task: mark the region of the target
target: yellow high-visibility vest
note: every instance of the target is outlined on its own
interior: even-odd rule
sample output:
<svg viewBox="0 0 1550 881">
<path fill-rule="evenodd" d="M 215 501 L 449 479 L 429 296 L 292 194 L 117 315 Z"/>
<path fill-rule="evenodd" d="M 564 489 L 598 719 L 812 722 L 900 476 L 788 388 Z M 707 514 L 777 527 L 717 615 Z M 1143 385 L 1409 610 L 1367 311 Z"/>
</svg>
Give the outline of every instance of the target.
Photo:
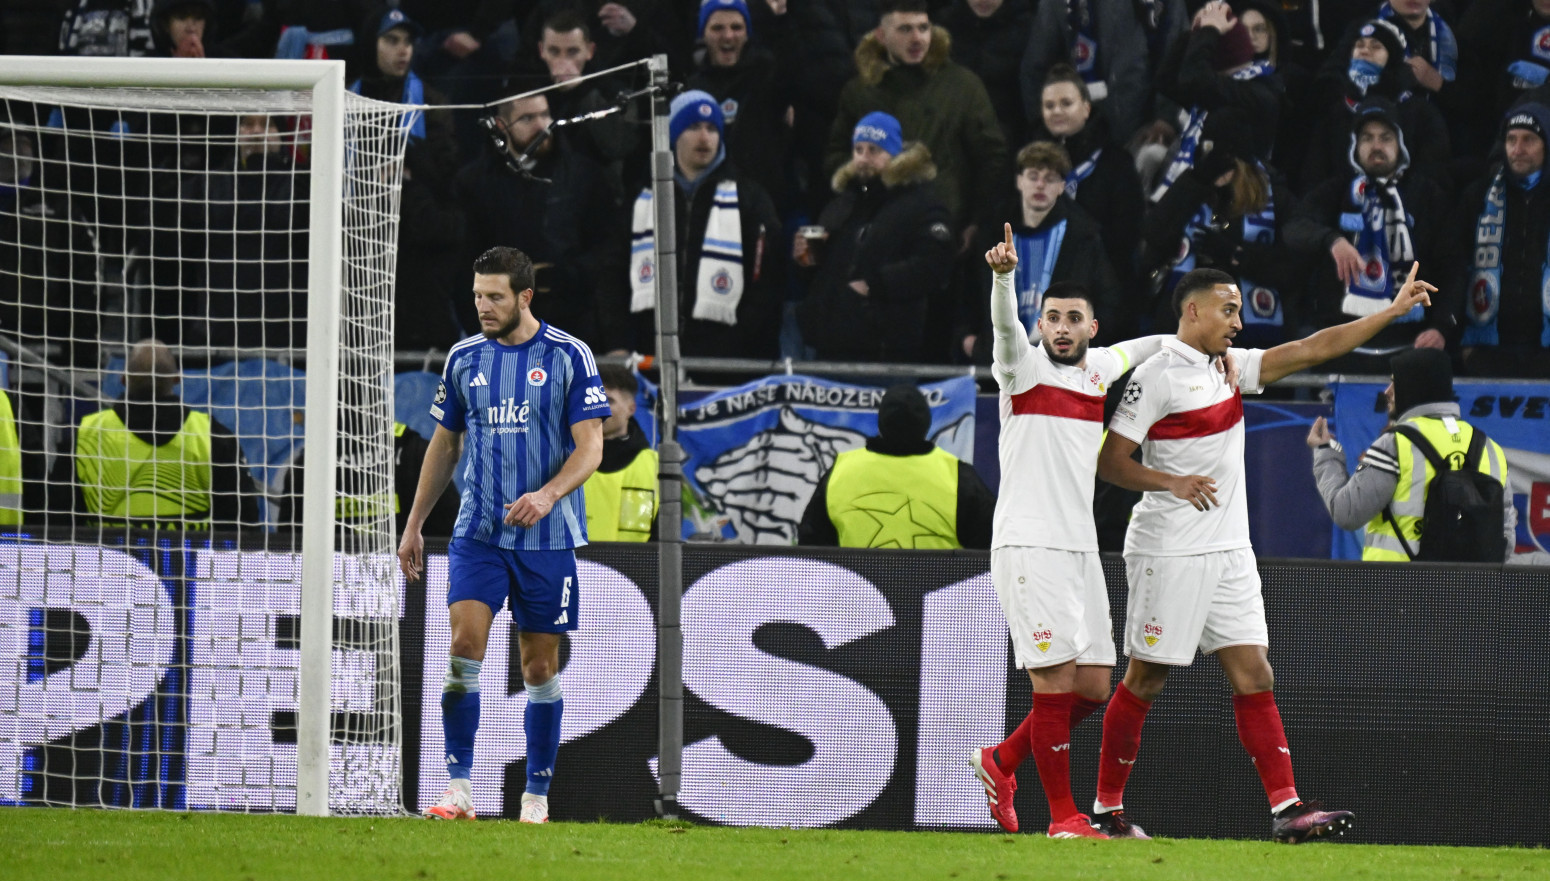
<svg viewBox="0 0 1550 881">
<path fill-rule="evenodd" d="M 160 521 L 164 524 L 208 529 L 211 504 L 211 427 L 209 414 L 191 410 L 180 430 L 167 444 L 152 446 L 128 429 L 115 410 L 108 408 L 84 417 L 77 434 L 75 470 L 89 511 L 109 521 Z"/>
<path fill-rule="evenodd" d="M 1423 453 L 1403 433 L 1395 432 L 1396 456 L 1400 469 L 1397 486 L 1390 504 L 1394 521 L 1412 550 L 1418 553 L 1424 529 L 1423 519 L 1426 490 L 1436 472 Z M 1417 428 L 1445 462 L 1452 455 L 1465 455 L 1473 436 L 1474 428 L 1461 420 L 1453 420 L 1459 431 L 1451 434 L 1442 418 L 1428 416 L 1403 420 Z M 1405 562 L 1411 560 L 1384 514 L 1380 512 L 1365 525 L 1362 560 L 1367 561 Z M 1507 466 L 1504 452 L 1498 444 L 1487 439 L 1479 464 L 1479 470 L 1501 481 L 1505 487 L 1507 479 Z"/>
<path fill-rule="evenodd" d="M 826 499 L 828 516 L 836 529 L 840 546 L 858 548 L 950 549 L 961 548 L 957 535 L 957 500 L 959 459 L 935 446 L 929 453 L 913 456 L 897 456 L 875 453 L 863 448 L 839 454 L 829 477 Z"/>
<path fill-rule="evenodd" d="M 607 473 L 597 471 L 583 484 L 588 540 L 595 541 L 646 542 L 659 508 L 657 479 L 659 460 L 657 452 L 648 448 L 640 451 L 631 463 L 619 471 Z"/>
</svg>

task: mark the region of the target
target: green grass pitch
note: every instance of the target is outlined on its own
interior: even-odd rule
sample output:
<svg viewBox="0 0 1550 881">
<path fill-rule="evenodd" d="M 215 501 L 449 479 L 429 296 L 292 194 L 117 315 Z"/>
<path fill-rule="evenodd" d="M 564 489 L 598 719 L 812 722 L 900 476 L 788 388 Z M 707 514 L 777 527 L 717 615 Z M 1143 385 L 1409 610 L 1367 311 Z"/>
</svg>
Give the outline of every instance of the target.
<svg viewBox="0 0 1550 881">
<path fill-rule="evenodd" d="M 11 879 L 266 881 L 273 879 L 388 879 L 476 881 L 483 879 L 660 879 L 664 881 L 800 879 L 920 879 L 1066 881 L 1081 879 L 1427 879 L 1542 879 L 1550 876 L 1550 851 L 1540 849 L 1385 846 L 1324 842 L 1291 847 L 1256 841 L 1160 840 L 1148 842 L 1052 841 L 1040 835 L 722 828 L 660 822 L 633 825 L 564 823 L 535 827 L 507 821 L 439 823 L 415 819 L 346 819 L 84 810 L 0 808 L 0 877 Z"/>
</svg>

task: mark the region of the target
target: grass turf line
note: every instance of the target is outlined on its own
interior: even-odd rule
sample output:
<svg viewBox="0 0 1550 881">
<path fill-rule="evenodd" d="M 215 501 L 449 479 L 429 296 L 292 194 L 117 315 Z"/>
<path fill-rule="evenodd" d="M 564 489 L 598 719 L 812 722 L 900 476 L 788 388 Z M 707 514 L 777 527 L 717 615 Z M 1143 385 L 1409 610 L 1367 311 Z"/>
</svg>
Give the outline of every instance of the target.
<svg viewBox="0 0 1550 881">
<path fill-rule="evenodd" d="M 411 819 L 347 819 L 0 807 L 0 875 L 8 879 L 126 879 L 229 881 L 281 879 L 430 879 L 533 878 L 584 879 L 664 878 L 674 881 L 796 879 L 947 879 L 951 881 L 1076 881 L 1080 879 L 1374 879 L 1526 879 L 1550 877 L 1550 852 L 1543 849 L 1427 847 L 1320 843 L 1291 847 L 1256 841 L 1160 840 L 1149 842 L 1053 841 L 1039 835 L 729 828 L 655 822 L 634 825 L 558 823 L 537 827 L 510 822 L 445 823 Z"/>
</svg>

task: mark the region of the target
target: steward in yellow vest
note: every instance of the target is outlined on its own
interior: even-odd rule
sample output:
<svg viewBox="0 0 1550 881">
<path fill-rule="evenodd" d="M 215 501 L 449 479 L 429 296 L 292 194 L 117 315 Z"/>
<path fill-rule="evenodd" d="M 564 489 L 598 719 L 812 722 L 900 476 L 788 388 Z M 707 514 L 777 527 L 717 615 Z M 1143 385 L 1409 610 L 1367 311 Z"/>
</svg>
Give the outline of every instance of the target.
<svg viewBox="0 0 1550 881">
<path fill-rule="evenodd" d="M 403 423 L 394 421 L 393 486 L 386 495 L 375 495 L 361 485 L 364 481 L 362 475 L 377 467 L 377 463 L 345 461 L 343 452 L 336 471 L 335 517 L 341 527 L 371 522 L 382 517 L 393 518 L 395 535 L 401 535 L 412 505 L 428 443 L 426 439 Z M 304 484 L 305 451 L 300 451 L 281 479 L 282 491 L 276 507 L 276 522 L 281 530 L 295 530 L 298 536 L 304 511 L 301 502 Z M 425 520 L 422 532 L 425 537 L 450 538 L 457 519 L 459 498 L 454 485 L 450 483 Z"/>
<path fill-rule="evenodd" d="M 147 340 L 132 348 L 126 368 L 125 399 L 85 417 L 78 427 L 71 475 L 56 474 L 56 478 L 74 478 L 76 514 L 85 514 L 104 525 L 175 529 L 227 528 L 259 522 L 255 492 L 236 438 L 206 413 L 186 407 L 172 391 L 178 381 L 177 367 L 165 345 Z"/>
<path fill-rule="evenodd" d="M 1425 533 L 1423 517 L 1427 488 L 1436 472 L 1418 447 L 1400 433 L 1384 432 L 1364 453 L 1355 473 L 1347 477 L 1344 451 L 1319 418 L 1307 438 L 1314 451 L 1314 474 L 1321 496 L 1335 523 L 1342 529 L 1364 528 L 1363 560 L 1401 562 L 1411 559 L 1394 530 L 1397 525 L 1411 551 L 1418 553 Z M 1477 429 L 1462 420 L 1453 392 L 1451 362 L 1446 353 L 1437 349 L 1414 349 L 1392 358 L 1392 383 L 1388 390 L 1390 419 L 1415 426 L 1444 460 L 1461 461 Z M 1496 442 L 1487 440 L 1478 465 L 1479 470 L 1507 485 L 1507 465 L 1504 452 Z M 1512 555 L 1517 517 L 1509 491 L 1503 490 L 1505 557 Z M 1393 524 L 1383 513 L 1391 506 Z"/>
<path fill-rule="evenodd" d="M 902 384 L 888 389 L 878 410 L 879 436 L 868 439 L 864 448 L 841 453 L 814 492 L 797 530 L 800 545 L 914 549 L 989 548 L 995 497 L 972 467 L 926 440 L 930 425 L 930 407 L 914 385 Z"/>
<path fill-rule="evenodd" d="M 616 365 L 602 365 L 599 370 L 612 414 L 603 423 L 604 440 L 601 464 L 583 485 L 588 541 L 645 542 L 657 538 L 658 488 L 658 454 L 650 448 L 642 428 L 634 419 L 637 383 L 630 370 Z"/>
<path fill-rule="evenodd" d="M 21 457 L 15 417 L 9 395 L 0 390 L 0 526 L 11 526 L 20 525 L 22 521 L 22 495 L 23 491 Z"/>
</svg>

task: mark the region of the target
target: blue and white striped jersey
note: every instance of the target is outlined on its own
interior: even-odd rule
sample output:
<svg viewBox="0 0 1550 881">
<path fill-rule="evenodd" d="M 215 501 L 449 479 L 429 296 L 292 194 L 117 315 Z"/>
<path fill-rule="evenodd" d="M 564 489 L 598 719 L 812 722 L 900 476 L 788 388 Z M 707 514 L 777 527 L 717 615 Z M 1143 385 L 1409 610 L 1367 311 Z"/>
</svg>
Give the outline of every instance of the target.
<svg viewBox="0 0 1550 881">
<path fill-rule="evenodd" d="M 459 342 L 451 349 L 430 412 L 439 424 L 452 431 L 466 432 L 462 500 L 453 535 L 513 550 L 549 550 L 573 548 L 587 544 L 583 490 L 579 487 L 556 503 L 550 513 L 530 529 L 503 524 L 504 505 L 540 488 L 557 474 L 575 447 L 570 426 L 583 420 L 608 417 L 610 410 L 593 354 L 584 342 L 542 321 L 533 339 L 512 347 L 478 335 Z"/>
</svg>

